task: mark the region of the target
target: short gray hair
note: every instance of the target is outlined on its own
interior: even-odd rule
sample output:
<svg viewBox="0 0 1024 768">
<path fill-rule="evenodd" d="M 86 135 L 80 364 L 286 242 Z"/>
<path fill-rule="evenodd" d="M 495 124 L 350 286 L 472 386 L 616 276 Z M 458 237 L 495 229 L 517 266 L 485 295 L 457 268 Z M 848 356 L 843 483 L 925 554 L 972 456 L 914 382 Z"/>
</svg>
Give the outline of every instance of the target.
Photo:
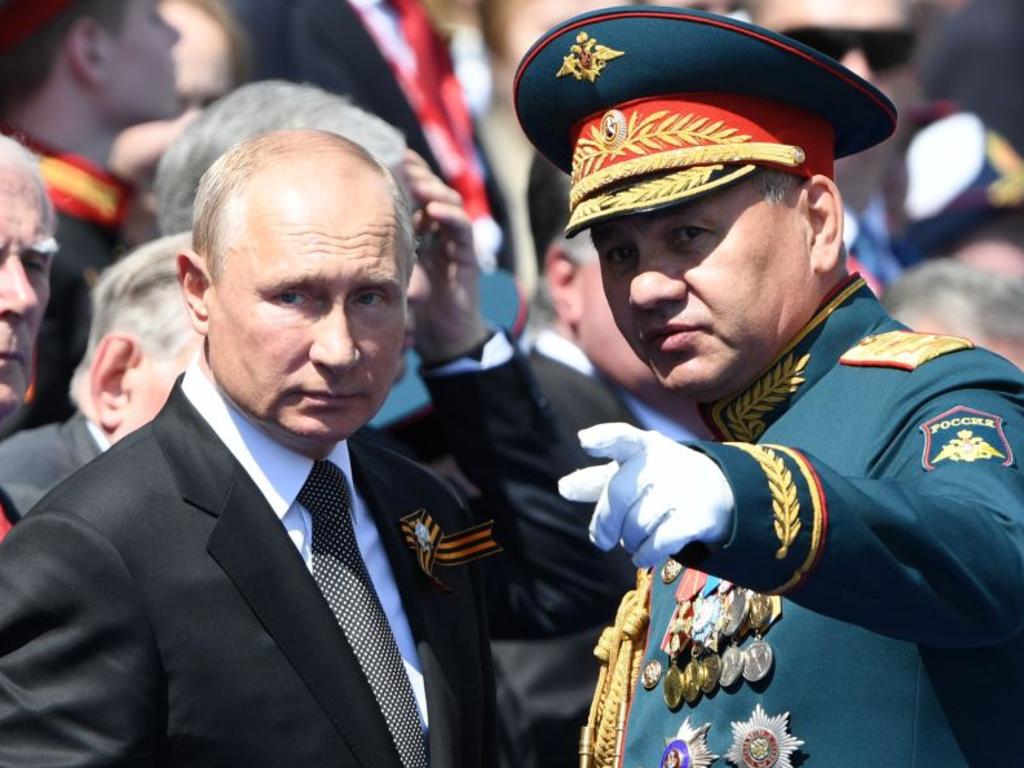
<svg viewBox="0 0 1024 768">
<path fill-rule="evenodd" d="M 967 337 L 983 345 L 993 340 L 1009 341 L 1017 345 L 1024 345 L 1024 279 L 990 273 L 953 259 L 941 258 L 925 262 L 905 272 L 883 295 L 883 304 L 895 318 L 912 327 L 923 318 L 932 317 L 941 320 L 949 333 Z"/>
<path fill-rule="evenodd" d="M 50 235 L 54 235 L 56 224 L 55 212 L 46 190 L 39 166 L 39 158 L 18 141 L 0 133 L 0 183 L 8 183 L 6 178 L 11 171 L 15 174 L 9 181 L 28 182 L 34 194 L 36 204 L 40 213 L 41 224 L 45 232 Z"/>
<path fill-rule="evenodd" d="M 250 180 L 259 173 L 292 157 L 317 151 L 331 151 L 340 152 L 377 171 L 389 187 L 398 225 L 396 243 L 406 280 L 410 277 L 415 257 L 415 243 L 408 201 L 389 168 L 362 146 L 335 133 L 312 129 L 299 129 L 267 133 L 243 141 L 218 158 L 201 178 L 196 196 L 193 241 L 196 252 L 207 262 L 213 280 L 221 273 L 226 249 L 224 228 L 235 204 L 241 199 Z"/>
<path fill-rule="evenodd" d="M 162 156 L 155 180 L 159 228 L 164 235 L 184 231 L 193 227 L 193 206 L 200 179 L 217 158 L 239 142 L 277 130 L 311 128 L 336 133 L 363 147 L 389 168 L 394 168 L 402 161 L 406 147 L 402 134 L 392 126 L 341 97 L 312 86 L 271 80 L 245 85 L 207 107 Z"/>
<path fill-rule="evenodd" d="M 763 167 L 755 171 L 753 179 L 758 186 L 761 197 L 766 203 L 779 204 L 785 201 L 790 192 L 800 186 L 806 179 L 795 174 L 768 167 Z"/>
<path fill-rule="evenodd" d="M 127 333 L 137 337 L 146 355 L 160 361 L 171 361 L 178 357 L 194 334 L 185 310 L 177 278 L 176 255 L 191 246 L 191 232 L 157 239 L 141 246 L 102 272 L 91 294 L 92 317 L 85 355 L 76 368 L 70 384 L 70 398 L 79 405 L 99 343 L 110 333 Z"/>
</svg>

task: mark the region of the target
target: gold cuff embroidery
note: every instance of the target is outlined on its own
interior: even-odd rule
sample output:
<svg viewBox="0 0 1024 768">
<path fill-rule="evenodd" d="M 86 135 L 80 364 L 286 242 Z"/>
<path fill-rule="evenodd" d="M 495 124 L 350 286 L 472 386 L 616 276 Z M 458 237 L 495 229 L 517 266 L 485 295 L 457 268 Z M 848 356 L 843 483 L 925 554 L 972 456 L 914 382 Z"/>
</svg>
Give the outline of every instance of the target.
<svg viewBox="0 0 1024 768">
<path fill-rule="evenodd" d="M 742 443 L 727 443 L 745 452 L 757 461 L 767 480 L 772 497 L 772 504 L 774 520 L 773 526 L 781 547 L 775 552 L 775 558 L 780 560 L 786 557 L 801 528 L 800 507 L 796 486 L 791 473 L 783 461 L 772 448 Z"/>
</svg>

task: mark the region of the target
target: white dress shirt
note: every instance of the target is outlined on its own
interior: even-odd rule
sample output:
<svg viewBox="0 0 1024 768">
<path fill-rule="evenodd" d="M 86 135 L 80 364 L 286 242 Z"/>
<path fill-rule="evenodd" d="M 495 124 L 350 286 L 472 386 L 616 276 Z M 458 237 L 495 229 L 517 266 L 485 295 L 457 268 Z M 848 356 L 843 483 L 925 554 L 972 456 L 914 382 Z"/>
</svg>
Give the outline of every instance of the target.
<svg viewBox="0 0 1024 768">
<path fill-rule="evenodd" d="M 311 550 L 312 527 L 310 513 L 296 499 L 313 466 L 313 460 L 282 446 L 248 420 L 202 371 L 196 357 L 186 370 L 181 390 L 248 474 L 281 522 L 308 568 L 312 571 Z M 352 517 L 358 546 L 396 641 L 417 705 L 425 733 L 428 725 L 424 678 L 416 647 L 387 556 L 374 520 L 369 513 L 365 502 L 353 484 L 351 461 L 346 441 L 339 442 L 326 458 L 342 470 L 348 482 L 352 501 Z"/>
</svg>

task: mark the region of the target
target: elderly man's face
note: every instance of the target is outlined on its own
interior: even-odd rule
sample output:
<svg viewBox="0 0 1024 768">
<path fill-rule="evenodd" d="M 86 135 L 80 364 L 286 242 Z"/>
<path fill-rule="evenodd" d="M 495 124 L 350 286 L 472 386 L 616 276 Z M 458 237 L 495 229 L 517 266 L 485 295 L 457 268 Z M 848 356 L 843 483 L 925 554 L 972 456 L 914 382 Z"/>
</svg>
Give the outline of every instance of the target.
<svg viewBox="0 0 1024 768">
<path fill-rule="evenodd" d="M 293 158 L 252 178 L 236 208 L 226 216 L 223 242 L 228 243 L 222 271 L 207 291 L 209 365 L 219 386 L 253 421 L 280 442 L 317 459 L 367 422 L 382 404 L 396 375 L 405 332 L 407 273 L 398 235 L 399 223 L 388 184 L 376 169 L 342 154 L 326 152 L 315 157 Z"/>
<path fill-rule="evenodd" d="M 49 295 L 50 254 L 34 248 L 50 236 L 44 227 L 37 189 L 21 171 L 0 168 L 0 420 L 15 410 L 22 401 L 31 379 L 33 347 Z"/>
<path fill-rule="evenodd" d="M 797 202 L 765 203 L 756 182 L 749 180 L 700 200 L 651 214 L 641 214 L 596 225 L 591 232 L 601 259 L 604 288 L 617 324 L 638 356 L 649 365 L 662 384 L 698 401 L 711 401 L 736 392 L 764 368 L 813 313 L 820 297 L 809 257 L 810 230 Z M 800 200 L 799 188 L 788 196 Z"/>
</svg>

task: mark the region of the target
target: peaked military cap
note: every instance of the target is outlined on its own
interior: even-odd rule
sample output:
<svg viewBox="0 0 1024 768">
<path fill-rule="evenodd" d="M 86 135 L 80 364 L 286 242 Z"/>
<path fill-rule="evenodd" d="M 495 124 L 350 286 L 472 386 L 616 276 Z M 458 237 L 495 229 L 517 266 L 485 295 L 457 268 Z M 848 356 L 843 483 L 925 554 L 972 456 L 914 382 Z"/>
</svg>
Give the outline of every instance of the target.
<svg viewBox="0 0 1024 768">
<path fill-rule="evenodd" d="M 5 53 L 27 39 L 62 11 L 71 6 L 74 0 L 0 0 L 0 54 Z"/>
<path fill-rule="evenodd" d="M 516 113 L 527 136 L 543 155 L 571 176 L 569 236 L 601 220 L 670 206 L 738 181 L 763 165 L 807 177 L 817 174 L 833 175 L 834 159 L 859 152 L 886 139 L 896 128 L 896 109 L 880 91 L 832 59 L 796 41 L 757 26 L 710 13 L 671 8 L 629 6 L 607 9 L 575 17 L 550 30 L 533 45 L 519 65 L 514 84 Z"/>
</svg>

